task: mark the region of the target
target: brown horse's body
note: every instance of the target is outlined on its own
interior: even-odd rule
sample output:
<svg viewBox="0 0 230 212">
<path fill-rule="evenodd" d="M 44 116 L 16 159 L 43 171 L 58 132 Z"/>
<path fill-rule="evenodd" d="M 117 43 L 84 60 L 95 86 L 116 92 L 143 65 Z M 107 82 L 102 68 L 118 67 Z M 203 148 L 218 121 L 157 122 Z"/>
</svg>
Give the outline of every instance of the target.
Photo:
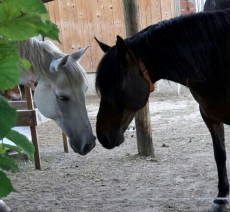
<svg viewBox="0 0 230 212">
<path fill-rule="evenodd" d="M 116 46 L 110 47 L 102 42 L 98 42 L 105 54 L 98 67 L 96 81 L 96 86 L 101 96 L 101 100 L 97 120 L 96 128 L 98 140 L 106 148 L 111 149 L 121 144 L 124 140 L 124 133 L 132 119 L 138 110 L 144 107 L 148 99 L 150 87 L 148 82 L 141 74 L 135 61 L 141 61 L 147 69 L 152 82 L 154 83 L 161 79 L 176 82 L 189 87 L 194 99 L 198 102 L 201 115 L 211 134 L 218 175 L 218 194 L 214 202 L 210 212 L 227 212 L 227 208 L 228 202 L 226 198 L 229 192 L 229 186 L 226 165 L 226 157 L 224 131 L 224 124 L 230 125 L 230 18 L 230 10 L 212 12 L 195 14 L 177 18 L 148 27 L 132 37 L 124 40 L 118 36 Z M 130 51 L 132 51 L 135 59 L 131 56 Z"/>
</svg>

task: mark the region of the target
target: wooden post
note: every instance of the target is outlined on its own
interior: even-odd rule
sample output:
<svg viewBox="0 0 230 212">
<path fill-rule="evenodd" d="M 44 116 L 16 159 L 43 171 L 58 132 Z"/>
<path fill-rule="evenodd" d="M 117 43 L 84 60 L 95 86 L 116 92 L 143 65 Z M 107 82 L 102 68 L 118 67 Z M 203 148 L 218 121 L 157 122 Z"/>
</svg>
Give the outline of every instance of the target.
<svg viewBox="0 0 230 212">
<path fill-rule="evenodd" d="M 149 114 L 149 107 L 148 102 L 147 102 L 146 106 L 141 110 L 137 112 L 137 113 L 135 117 L 136 131 L 137 139 L 138 153 L 143 156 L 154 156 L 154 151 L 152 139 L 152 134 L 150 121 Z M 126 37 L 130 37 L 134 35 L 140 31 L 141 27 L 140 18 L 139 5 L 139 1 L 137 0 L 122 0 L 123 2 L 123 7 L 124 19 L 126 31 Z"/>
<path fill-rule="evenodd" d="M 32 141 L 35 147 L 35 152 L 34 156 L 35 160 L 35 168 L 37 169 L 41 169 L 41 165 L 40 158 L 38 142 L 37 137 L 36 126 L 30 126 L 31 134 Z M 31 110 L 35 110 L 34 109 L 32 94 L 31 89 L 29 87 L 25 86 L 25 92 L 26 96 L 27 108 Z"/>
<path fill-rule="evenodd" d="M 64 132 L 62 132 L 63 144 L 64 148 L 64 152 L 69 153 L 69 146 L 68 142 L 67 137 Z"/>
</svg>

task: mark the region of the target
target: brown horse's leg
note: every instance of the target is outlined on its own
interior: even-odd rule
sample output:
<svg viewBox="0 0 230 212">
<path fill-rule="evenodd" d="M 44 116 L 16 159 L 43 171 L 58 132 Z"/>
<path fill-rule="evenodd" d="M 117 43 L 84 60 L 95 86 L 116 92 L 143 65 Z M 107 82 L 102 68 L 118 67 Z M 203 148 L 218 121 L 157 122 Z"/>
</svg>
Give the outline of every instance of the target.
<svg viewBox="0 0 230 212">
<path fill-rule="evenodd" d="M 214 153 L 215 159 L 217 165 L 218 177 L 218 187 L 219 191 L 217 197 L 214 201 L 213 205 L 210 211 L 211 212 L 223 212 L 227 211 L 227 208 L 228 202 L 226 198 L 229 192 L 229 185 L 227 176 L 226 163 L 226 154 L 224 136 L 224 128 L 223 123 L 220 123 L 213 120 L 207 117 L 202 111 L 202 109 L 200 109 L 201 114 L 203 119 L 207 126 L 211 134 L 213 142 Z"/>
</svg>

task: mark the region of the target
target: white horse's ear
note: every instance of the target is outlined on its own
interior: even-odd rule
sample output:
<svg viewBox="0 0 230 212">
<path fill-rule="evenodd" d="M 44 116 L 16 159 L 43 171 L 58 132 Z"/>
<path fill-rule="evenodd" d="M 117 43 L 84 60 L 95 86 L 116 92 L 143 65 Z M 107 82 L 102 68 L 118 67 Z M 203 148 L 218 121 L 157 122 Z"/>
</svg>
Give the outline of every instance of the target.
<svg viewBox="0 0 230 212">
<path fill-rule="evenodd" d="M 58 68 L 63 66 L 67 64 L 69 56 L 70 55 L 65 55 L 65 56 L 56 60 L 53 60 L 50 64 L 50 69 L 48 69 L 52 72 L 58 71 Z"/>
<path fill-rule="evenodd" d="M 60 62 L 59 60 L 57 66 L 60 66 L 58 67 L 66 65 L 69 57 L 69 55 L 64 56 L 63 58 L 61 58 Z"/>
<path fill-rule="evenodd" d="M 72 59 L 74 59 L 76 62 L 80 60 L 82 56 L 83 56 L 90 46 L 86 46 L 88 47 L 79 50 L 69 55 Z"/>
</svg>

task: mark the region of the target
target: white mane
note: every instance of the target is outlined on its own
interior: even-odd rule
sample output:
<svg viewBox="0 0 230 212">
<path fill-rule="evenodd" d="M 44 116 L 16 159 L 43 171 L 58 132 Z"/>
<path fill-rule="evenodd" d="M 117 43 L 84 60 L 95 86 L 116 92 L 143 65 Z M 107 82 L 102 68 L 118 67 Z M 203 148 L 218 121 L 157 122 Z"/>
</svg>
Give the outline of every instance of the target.
<svg viewBox="0 0 230 212">
<path fill-rule="evenodd" d="M 31 65 L 30 71 L 31 71 L 36 80 L 39 80 L 40 76 L 45 76 L 52 80 L 49 76 L 50 67 L 50 63 L 54 60 L 64 57 L 66 54 L 62 53 L 51 41 L 40 41 L 35 38 L 29 38 L 27 41 L 23 42 L 18 42 L 16 43 L 19 49 L 20 57 L 26 59 L 30 61 Z M 67 65 L 66 66 L 66 74 L 68 81 L 67 83 L 72 87 L 76 83 L 80 84 L 84 84 L 86 87 L 85 89 L 87 89 L 87 85 L 86 79 L 84 73 L 85 72 L 81 65 L 75 61 L 70 58 L 69 57 Z M 22 71 L 22 76 L 28 75 L 28 71 Z M 59 82 L 54 82 L 57 83 Z"/>
</svg>

